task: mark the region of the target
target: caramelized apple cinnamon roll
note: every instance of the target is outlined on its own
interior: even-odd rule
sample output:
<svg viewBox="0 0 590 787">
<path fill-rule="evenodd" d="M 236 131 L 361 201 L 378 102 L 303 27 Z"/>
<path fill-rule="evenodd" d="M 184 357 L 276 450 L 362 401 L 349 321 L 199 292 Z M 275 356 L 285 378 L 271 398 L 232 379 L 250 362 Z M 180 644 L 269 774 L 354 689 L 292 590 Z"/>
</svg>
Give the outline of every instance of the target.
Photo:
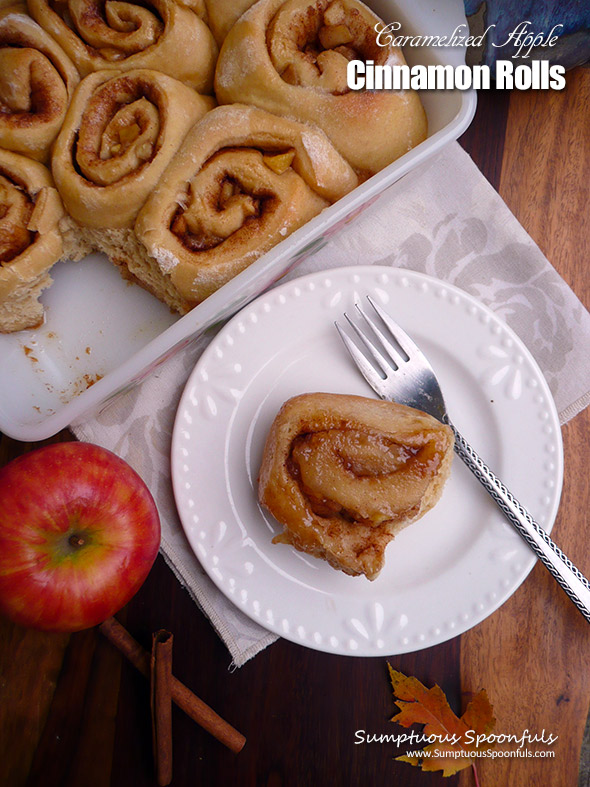
<svg viewBox="0 0 590 787">
<path fill-rule="evenodd" d="M 376 65 L 405 63 L 399 48 L 377 45 L 375 27 L 381 20 L 357 0 L 259 0 L 232 27 L 224 41 L 216 69 L 215 88 L 219 103 L 239 101 L 256 105 L 269 111 L 316 124 L 325 131 L 340 153 L 361 173 L 368 175 L 375 173 L 422 141 L 426 135 L 426 117 L 417 94 L 412 91 L 351 91 L 347 85 L 347 67 L 350 60 L 373 61 Z"/>
<path fill-rule="evenodd" d="M 41 291 L 51 284 L 49 270 L 62 254 L 62 242 L 58 227 L 58 223 L 63 213 L 63 209 L 49 172 L 45 166 L 22 155 L 0 149 L 0 331 L 9 332 L 37 326 L 43 321 L 43 306 L 37 301 Z"/>
<path fill-rule="evenodd" d="M 193 0 L 185 3 L 173 0 L 70 0 L 28 0 L 29 12 L 36 20 L 65 50 L 83 76 L 102 69 L 121 70 L 144 68 L 158 70 L 176 78 L 203 93 L 211 92 L 218 48 L 212 35 L 204 20 L 206 16 L 204 0 Z"/>
<path fill-rule="evenodd" d="M 159 72 L 143 69 L 115 75 L 110 71 L 97 72 L 83 79 L 76 91 L 62 129 L 56 141 L 52 159 L 52 168 L 55 181 L 69 215 L 83 227 L 114 230 L 132 227 L 138 212 L 176 152 L 190 127 L 213 106 L 213 99 L 201 96 L 179 81 Z"/>
<path fill-rule="evenodd" d="M 295 397 L 284 404 L 271 427 L 266 443 L 259 478 L 259 500 L 284 527 L 284 532 L 273 540 L 293 545 L 296 549 L 326 560 L 331 566 L 351 575 L 364 575 L 371 580 L 376 578 L 384 563 L 385 548 L 399 530 L 423 516 L 438 500 L 450 471 L 454 441 L 451 429 L 423 412 L 398 404 L 355 396 L 315 393 Z"/>
<path fill-rule="evenodd" d="M 78 72 L 62 48 L 27 14 L 24 5 L 14 5 L 0 10 L 0 147 L 26 155 L 39 161 L 47 161 L 50 148 L 62 124 L 74 90 L 79 80 Z"/>
<path fill-rule="evenodd" d="M 129 270 L 181 314 L 196 305 L 263 254 L 330 204 L 354 188 L 358 182 L 355 174 L 321 131 L 251 107 L 233 105 L 215 108 L 192 129 L 155 190 L 138 215 L 134 231 L 145 252 L 142 256 L 129 261 Z"/>
</svg>

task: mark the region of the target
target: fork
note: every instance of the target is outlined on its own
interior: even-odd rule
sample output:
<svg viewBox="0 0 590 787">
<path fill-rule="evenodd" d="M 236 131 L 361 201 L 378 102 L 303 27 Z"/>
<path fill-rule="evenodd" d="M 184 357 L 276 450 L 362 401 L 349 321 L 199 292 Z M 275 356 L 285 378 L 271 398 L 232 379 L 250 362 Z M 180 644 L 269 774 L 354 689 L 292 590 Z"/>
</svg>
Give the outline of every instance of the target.
<svg viewBox="0 0 590 787">
<path fill-rule="evenodd" d="M 368 301 L 382 324 L 370 317 L 357 303 L 356 308 L 369 331 L 361 329 L 345 312 L 344 316 L 371 360 L 364 353 L 336 321 L 336 327 L 346 347 L 364 378 L 380 397 L 422 410 L 450 427 L 455 437 L 455 451 L 495 501 L 510 522 L 549 571 L 586 619 L 590 623 L 590 583 L 479 456 L 450 421 L 439 382 L 425 355 L 400 326 L 367 295 Z"/>
</svg>

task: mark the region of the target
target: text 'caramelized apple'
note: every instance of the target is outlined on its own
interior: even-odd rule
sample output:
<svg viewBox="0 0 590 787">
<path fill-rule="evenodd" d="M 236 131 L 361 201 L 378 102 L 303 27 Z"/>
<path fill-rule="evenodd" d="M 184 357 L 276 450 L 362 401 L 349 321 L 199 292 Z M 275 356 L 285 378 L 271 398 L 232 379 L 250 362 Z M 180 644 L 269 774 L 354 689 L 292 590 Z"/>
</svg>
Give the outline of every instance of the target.
<svg viewBox="0 0 590 787">
<path fill-rule="evenodd" d="M 283 405 L 271 428 L 266 442 L 259 480 L 259 500 L 285 528 L 273 541 L 290 544 L 301 551 L 326 560 L 331 566 L 351 575 L 365 574 L 370 581 L 376 578 L 383 566 L 386 546 L 401 529 L 421 517 L 437 503 L 450 470 L 454 441 L 451 429 L 423 412 L 395 403 L 337 394 L 313 393 L 294 397 Z"/>
</svg>

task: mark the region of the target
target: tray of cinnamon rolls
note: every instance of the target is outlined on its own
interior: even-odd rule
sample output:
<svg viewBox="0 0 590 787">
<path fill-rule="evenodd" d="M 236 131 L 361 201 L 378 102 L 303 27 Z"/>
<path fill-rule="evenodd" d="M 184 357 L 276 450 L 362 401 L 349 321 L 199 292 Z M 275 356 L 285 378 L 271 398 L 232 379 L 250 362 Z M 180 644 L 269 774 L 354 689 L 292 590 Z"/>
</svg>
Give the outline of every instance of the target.
<svg viewBox="0 0 590 787">
<path fill-rule="evenodd" d="M 476 107 L 470 91 L 402 91 L 350 90 L 346 78 L 348 64 L 353 58 L 378 63 L 433 61 L 458 66 L 464 54 L 448 49 L 403 51 L 377 42 L 376 26 L 398 20 L 407 34 L 445 33 L 464 21 L 462 3 L 445 0 L 434 14 L 429 3 L 346 0 L 37 0 L 0 0 L 0 366 L 0 430 L 18 439 L 41 440 L 101 408 L 204 330 L 230 316 L 325 242 L 325 238 L 382 191 L 466 128 Z"/>
</svg>

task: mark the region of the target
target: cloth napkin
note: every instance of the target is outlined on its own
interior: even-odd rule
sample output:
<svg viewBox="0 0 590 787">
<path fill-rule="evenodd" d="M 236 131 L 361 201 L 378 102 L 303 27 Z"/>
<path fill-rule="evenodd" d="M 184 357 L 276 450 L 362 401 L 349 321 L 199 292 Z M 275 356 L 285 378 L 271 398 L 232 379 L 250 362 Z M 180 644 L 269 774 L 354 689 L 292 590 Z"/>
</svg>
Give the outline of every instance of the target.
<svg viewBox="0 0 590 787">
<path fill-rule="evenodd" d="M 455 142 L 436 156 L 389 188 L 372 206 L 339 232 L 314 256 L 305 260 L 282 281 L 318 270 L 353 265 L 389 265 L 421 271 L 458 286 L 489 306 L 515 330 L 536 358 L 552 390 L 563 424 L 590 403 L 590 315 L 549 263 L 469 157 Z M 277 638 L 242 613 L 211 582 L 187 543 L 177 514 L 170 479 L 170 446 L 175 414 L 186 380 L 213 334 L 209 332 L 159 367 L 148 379 L 111 405 L 97 417 L 73 429 L 79 439 L 97 443 L 117 453 L 137 470 L 154 494 L 162 521 L 161 551 L 169 566 L 222 638 L 232 656 L 232 667 L 239 667 Z"/>
</svg>

